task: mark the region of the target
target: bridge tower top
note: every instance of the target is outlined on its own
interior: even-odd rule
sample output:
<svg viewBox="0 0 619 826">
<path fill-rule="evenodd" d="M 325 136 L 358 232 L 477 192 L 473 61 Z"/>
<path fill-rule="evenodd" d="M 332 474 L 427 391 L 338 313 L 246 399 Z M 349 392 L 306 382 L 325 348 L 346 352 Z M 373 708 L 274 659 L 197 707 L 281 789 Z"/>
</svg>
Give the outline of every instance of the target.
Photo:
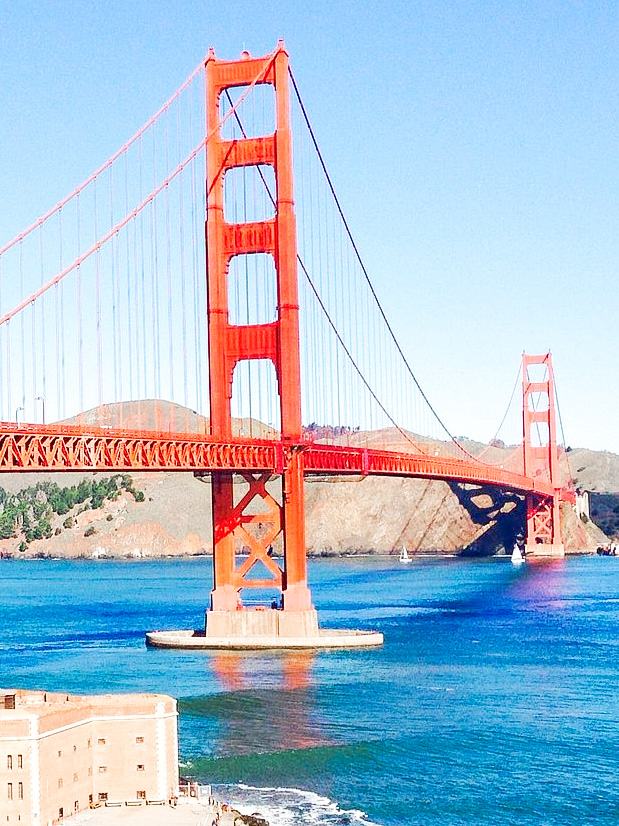
<svg viewBox="0 0 619 826">
<path fill-rule="evenodd" d="M 266 58 L 253 58 L 245 51 L 239 61 L 218 61 L 211 48 L 206 62 L 207 128 L 210 139 L 207 156 L 207 257 L 211 433 L 218 438 L 231 438 L 231 405 L 233 372 L 238 361 L 265 358 L 274 364 L 279 389 L 282 437 L 294 441 L 301 439 L 301 403 L 296 233 L 293 199 L 292 155 L 288 82 L 288 55 L 281 39 L 274 53 Z M 272 255 L 277 282 L 278 307 L 276 320 L 271 323 L 241 325 L 229 323 L 228 302 L 228 273 L 231 260 L 236 256 L 246 256 L 259 253 Z M 275 130 L 273 134 L 226 141 L 221 133 L 220 101 L 224 90 L 235 87 L 252 87 L 263 84 L 273 86 L 275 93 Z M 227 223 L 224 216 L 224 190 L 227 172 L 238 167 L 255 167 L 270 165 L 275 173 L 276 192 L 270 194 L 274 201 L 275 215 L 271 220 Z"/>
<path fill-rule="evenodd" d="M 550 352 L 543 355 L 533 355 L 523 354 L 523 392 L 524 474 L 532 478 L 543 476 L 545 480 L 558 487 L 558 462 L 556 424 L 556 404 L 552 360 L 552 356 Z M 534 428 L 538 434 L 537 443 L 534 443 L 533 434 Z M 537 375 L 533 372 L 537 369 L 543 374 Z"/>
</svg>

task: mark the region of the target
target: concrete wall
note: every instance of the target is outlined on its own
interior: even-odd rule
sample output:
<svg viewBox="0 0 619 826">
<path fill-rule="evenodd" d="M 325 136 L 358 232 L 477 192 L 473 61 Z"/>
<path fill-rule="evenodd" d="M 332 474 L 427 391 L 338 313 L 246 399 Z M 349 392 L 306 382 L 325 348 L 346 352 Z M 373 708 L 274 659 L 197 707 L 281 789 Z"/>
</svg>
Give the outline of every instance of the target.
<svg viewBox="0 0 619 826">
<path fill-rule="evenodd" d="M 178 794 L 178 750 L 176 701 L 165 695 L 107 695 L 103 697 L 73 697 L 69 695 L 42 695 L 14 692 L 17 696 L 15 709 L 0 708 L 0 810 L 9 826 L 47 826 L 77 811 L 82 811 L 103 798 L 112 801 L 134 800 L 142 796 L 149 800 L 167 799 Z"/>
</svg>

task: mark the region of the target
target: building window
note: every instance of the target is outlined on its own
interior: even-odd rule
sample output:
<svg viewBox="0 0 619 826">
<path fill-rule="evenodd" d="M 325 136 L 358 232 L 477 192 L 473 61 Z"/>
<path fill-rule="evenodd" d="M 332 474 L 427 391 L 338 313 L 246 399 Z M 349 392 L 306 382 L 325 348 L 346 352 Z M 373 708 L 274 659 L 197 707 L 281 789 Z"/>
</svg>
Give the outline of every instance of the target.
<svg viewBox="0 0 619 826">
<path fill-rule="evenodd" d="M 101 773 L 106 773 L 107 771 L 107 766 L 99 766 L 98 770 L 100 774 Z"/>
<path fill-rule="evenodd" d="M 23 800 L 23 782 L 19 782 L 18 785 L 18 798 L 19 800 Z"/>
<path fill-rule="evenodd" d="M 98 795 L 98 800 L 101 801 L 107 801 L 108 797 L 108 793 L 106 792 L 99 792 Z"/>
<path fill-rule="evenodd" d="M 13 800 L 13 785 L 10 781 L 8 784 L 8 800 Z"/>
<path fill-rule="evenodd" d="M 23 758 L 22 754 L 18 754 L 17 759 L 17 765 L 18 769 L 22 769 L 23 767 Z"/>
<path fill-rule="evenodd" d="M 139 799 L 146 799 L 146 791 L 144 790 L 138 790 L 136 794 L 136 798 Z"/>
<path fill-rule="evenodd" d="M 106 742 L 105 738 L 98 738 L 98 745 L 105 745 L 106 743 Z"/>
<path fill-rule="evenodd" d="M 137 767 L 137 771 L 144 771 L 144 764 L 138 764 Z"/>
<path fill-rule="evenodd" d="M 62 788 L 63 786 L 63 780 L 64 779 L 60 778 L 58 780 L 57 786 L 58 784 L 58 788 Z"/>
<path fill-rule="evenodd" d="M 87 741 L 87 748 L 91 748 L 91 740 L 90 737 Z"/>
<path fill-rule="evenodd" d="M 88 767 L 88 776 L 92 776 L 92 767 Z"/>
<path fill-rule="evenodd" d="M 73 748 L 73 749 L 74 754 L 77 750 L 77 747 L 74 743 Z"/>
<path fill-rule="evenodd" d="M 135 740 L 136 744 L 143 744 L 144 742 L 144 737 L 142 736 L 136 736 Z"/>
<path fill-rule="evenodd" d="M 13 766 L 12 763 L 13 763 L 12 759 L 12 755 L 7 755 L 7 769 L 10 770 L 11 770 Z"/>
<path fill-rule="evenodd" d="M 62 755 L 62 751 L 60 750 L 58 750 L 57 755 L 59 759 Z"/>
<path fill-rule="evenodd" d="M 78 779 L 78 775 L 79 774 L 75 773 L 73 775 L 73 780 L 75 783 Z"/>
</svg>

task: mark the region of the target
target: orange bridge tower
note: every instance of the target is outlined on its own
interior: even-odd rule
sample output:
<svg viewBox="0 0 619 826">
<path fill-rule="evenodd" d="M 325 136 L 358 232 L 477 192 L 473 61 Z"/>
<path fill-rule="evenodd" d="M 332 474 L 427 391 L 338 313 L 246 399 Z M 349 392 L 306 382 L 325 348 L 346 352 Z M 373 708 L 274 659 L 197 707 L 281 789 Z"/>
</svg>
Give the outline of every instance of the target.
<svg viewBox="0 0 619 826">
<path fill-rule="evenodd" d="M 564 548 L 561 537 L 560 514 L 561 486 L 559 480 L 558 457 L 556 430 L 556 410 L 554 380 L 551 353 L 541 355 L 523 355 L 522 371 L 523 381 L 523 448 L 525 476 L 548 483 L 553 487 L 554 491 L 552 498 L 531 492 L 526 495 L 526 553 L 544 556 L 564 556 Z"/>
<path fill-rule="evenodd" d="M 277 380 L 281 423 L 278 470 L 281 481 L 281 502 L 276 495 L 270 473 L 241 473 L 245 485 L 234 484 L 232 471 L 212 472 L 214 583 L 206 625 L 206 636 L 270 635 L 297 636 L 318 635 L 317 617 L 307 583 L 305 535 L 303 446 L 302 440 L 296 233 L 294 209 L 289 94 L 288 55 L 281 40 L 275 52 L 266 58 L 253 58 L 244 52 L 242 60 L 222 61 L 215 58 L 212 48 L 206 62 L 208 151 L 207 156 L 207 266 L 211 435 L 222 440 L 233 439 L 231 404 L 234 368 L 242 360 L 267 359 L 273 363 Z M 261 324 L 231 324 L 228 309 L 228 272 L 232 258 L 260 253 L 272 256 L 277 282 L 277 320 Z M 229 224 L 224 217 L 225 174 L 236 167 L 271 166 L 275 176 L 274 217 L 261 221 Z M 273 134 L 229 140 L 222 137 L 220 104 L 223 92 L 231 88 L 250 92 L 258 83 L 273 86 L 275 101 L 275 128 Z M 257 611 L 243 608 L 240 591 L 247 588 L 274 588 L 281 592 L 281 610 Z M 269 553 L 278 535 L 283 534 L 284 560 L 283 571 Z M 243 546 L 250 554 L 238 568 L 235 553 Z"/>
</svg>

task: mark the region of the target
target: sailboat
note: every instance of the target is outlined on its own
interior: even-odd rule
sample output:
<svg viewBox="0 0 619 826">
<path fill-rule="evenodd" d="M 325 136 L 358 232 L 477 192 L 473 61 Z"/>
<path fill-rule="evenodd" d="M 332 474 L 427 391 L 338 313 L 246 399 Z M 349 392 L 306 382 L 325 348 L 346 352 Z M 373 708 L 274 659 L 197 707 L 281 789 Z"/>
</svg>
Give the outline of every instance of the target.
<svg viewBox="0 0 619 826">
<path fill-rule="evenodd" d="M 525 558 L 520 547 L 517 545 L 515 545 L 511 556 L 511 562 L 516 565 L 519 565 L 525 562 Z"/>
<path fill-rule="evenodd" d="M 403 545 L 400 554 L 399 559 L 400 563 L 405 564 L 410 563 L 412 560 L 408 553 L 408 551 L 405 545 Z"/>
</svg>

